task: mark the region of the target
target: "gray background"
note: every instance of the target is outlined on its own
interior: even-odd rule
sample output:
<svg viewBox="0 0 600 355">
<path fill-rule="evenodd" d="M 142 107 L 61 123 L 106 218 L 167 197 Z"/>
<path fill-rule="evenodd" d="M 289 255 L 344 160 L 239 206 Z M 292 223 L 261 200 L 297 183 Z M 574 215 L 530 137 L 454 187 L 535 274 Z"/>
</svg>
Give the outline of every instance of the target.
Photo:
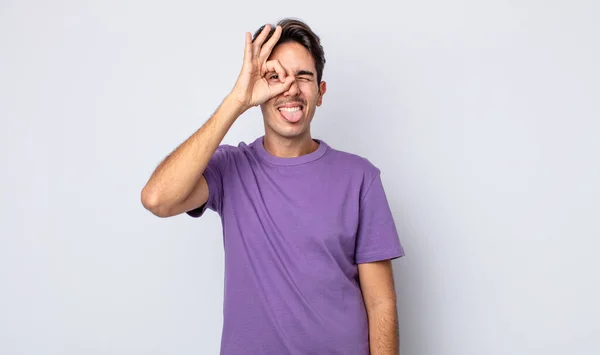
<svg viewBox="0 0 600 355">
<path fill-rule="evenodd" d="M 306 20 L 322 38 L 327 60 L 324 76 L 329 88 L 314 120 L 313 133 L 335 147 L 366 156 L 380 168 L 407 256 L 394 262 L 398 292 L 402 355 L 599 354 L 600 283 L 598 254 L 600 231 L 600 144 L 598 138 L 600 111 L 600 46 L 599 3 L 591 1 L 441 1 L 385 2 L 310 2 L 94 1 L 4 1 L 0 2 L 0 201 L 0 355 L 218 354 L 222 321 L 223 251 L 219 218 L 212 212 L 200 221 L 183 216 L 160 220 L 142 208 L 139 192 L 160 160 L 206 121 L 233 85 L 242 61 L 244 33 L 289 15 Z M 259 109 L 243 115 L 226 137 L 225 143 L 249 142 L 264 132 Z"/>
</svg>

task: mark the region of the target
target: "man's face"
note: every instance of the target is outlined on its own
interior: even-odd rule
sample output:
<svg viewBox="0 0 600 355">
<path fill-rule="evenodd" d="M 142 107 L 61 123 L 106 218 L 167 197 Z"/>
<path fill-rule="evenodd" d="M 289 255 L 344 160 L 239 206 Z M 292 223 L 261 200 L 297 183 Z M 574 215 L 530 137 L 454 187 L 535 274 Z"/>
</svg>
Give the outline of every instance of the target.
<svg viewBox="0 0 600 355">
<path fill-rule="evenodd" d="M 295 76 L 296 80 L 287 91 L 273 98 L 261 105 L 261 109 L 265 122 L 265 130 L 269 130 L 279 136 L 287 138 L 297 138 L 310 132 L 310 124 L 314 115 L 316 107 L 321 105 L 323 96 L 326 90 L 326 83 L 322 81 L 319 86 L 317 82 L 317 75 L 314 60 L 309 51 L 297 42 L 287 42 L 276 46 L 272 52 L 268 60 L 278 60 L 289 75 Z M 280 83 L 278 76 L 274 72 L 267 74 L 266 79 L 271 83 Z"/>
</svg>

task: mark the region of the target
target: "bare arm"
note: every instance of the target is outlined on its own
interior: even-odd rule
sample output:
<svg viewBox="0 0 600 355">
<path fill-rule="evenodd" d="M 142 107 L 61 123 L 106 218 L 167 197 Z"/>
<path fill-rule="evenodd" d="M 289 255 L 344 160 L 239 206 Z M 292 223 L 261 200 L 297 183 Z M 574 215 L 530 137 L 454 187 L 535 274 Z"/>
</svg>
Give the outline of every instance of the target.
<svg viewBox="0 0 600 355">
<path fill-rule="evenodd" d="M 202 205 L 208 200 L 209 194 L 208 186 L 203 174 L 211 158 L 236 119 L 249 108 L 256 106 L 287 90 L 295 79 L 294 75 L 289 75 L 277 60 L 266 61 L 281 35 L 281 26 L 277 27 L 269 40 L 264 43 L 270 32 L 271 28 L 267 25 L 253 43 L 250 33 L 246 32 L 246 39 L 243 65 L 234 88 L 207 122 L 161 162 L 151 176 L 141 193 L 141 198 L 143 206 L 159 217 L 170 217 L 191 210 Z M 281 83 L 273 83 L 266 80 L 265 76 L 271 72 L 277 72 Z"/>
<path fill-rule="evenodd" d="M 210 159 L 234 122 L 245 111 L 237 101 L 228 96 L 209 120 L 160 163 L 143 189 L 141 198 L 143 206 L 154 214 L 161 217 L 168 217 L 182 213 L 202 205 L 207 201 L 209 192 L 206 181 L 202 175 Z"/>
<path fill-rule="evenodd" d="M 370 355 L 398 355 L 399 351 L 399 343 L 398 324 L 396 302 L 396 295 L 394 286 L 393 273 L 390 260 L 377 262 L 360 264 L 358 266 L 360 284 L 367 312 L 369 325 L 369 333 Z"/>
</svg>

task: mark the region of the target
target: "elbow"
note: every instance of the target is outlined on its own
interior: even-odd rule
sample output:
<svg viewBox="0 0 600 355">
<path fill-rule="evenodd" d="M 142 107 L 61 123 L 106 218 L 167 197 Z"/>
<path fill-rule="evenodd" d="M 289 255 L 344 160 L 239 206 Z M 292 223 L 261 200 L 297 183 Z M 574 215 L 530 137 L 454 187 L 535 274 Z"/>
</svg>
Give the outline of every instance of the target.
<svg viewBox="0 0 600 355">
<path fill-rule="evenodd" d="M 393 313 L 397 312 L 396 298 L 389 297 L 391 298 L 384 298 L 364 303 L 368 314 L 372 314 L 384 312 L 387 313 Z"/>
<path fill-rule="evenodd" d="M 152 213 L 156 216 L 163 218 L 171 216 L 168 209 L 162 201 L 159 193 L 158 193 L 147 186 L 142 189 L 141 195 L 141 202 L 144 208 Z"/>
</svg>

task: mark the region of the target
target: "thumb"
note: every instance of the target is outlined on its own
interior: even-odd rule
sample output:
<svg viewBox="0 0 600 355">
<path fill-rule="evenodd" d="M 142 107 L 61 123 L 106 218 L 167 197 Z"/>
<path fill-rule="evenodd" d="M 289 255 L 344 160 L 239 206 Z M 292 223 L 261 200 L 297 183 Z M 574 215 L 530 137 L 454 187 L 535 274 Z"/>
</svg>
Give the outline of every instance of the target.
<svg viewBox="0 0 600 355">
<path fill-rule="evenodd" d="M 283 83 L 279 83 L 272 85 L 271 91 L 273 96 L 277 96 L 286 91 L 289 90 L 289 89 L 295 80 L 295 77 L 291 75 L 287 75 Z"/>
</svg>

